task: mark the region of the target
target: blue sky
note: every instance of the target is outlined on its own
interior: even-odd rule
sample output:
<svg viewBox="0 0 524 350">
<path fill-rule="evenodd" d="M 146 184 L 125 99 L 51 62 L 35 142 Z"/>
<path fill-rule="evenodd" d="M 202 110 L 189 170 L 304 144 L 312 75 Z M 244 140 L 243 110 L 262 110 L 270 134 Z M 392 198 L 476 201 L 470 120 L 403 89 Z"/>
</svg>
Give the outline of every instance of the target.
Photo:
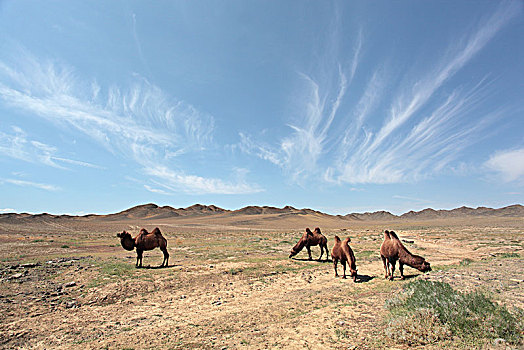
<svg viewBox="0 0 524 350">
<path fill-rule="evenodd" d="M 179 207 L 200 203 L 235 209 L 250 205 L 307 207 L 333 214 L 385 210 L 398 214 L 423 208 L 448 209 L 464 205 L 498 207 L 524 202 L 524 12 L 522 1 L 372 1 L 152 1 L 47 1 L 0 1 L 0 212 L 110 213 L 148 202 Z"/>
</svg>

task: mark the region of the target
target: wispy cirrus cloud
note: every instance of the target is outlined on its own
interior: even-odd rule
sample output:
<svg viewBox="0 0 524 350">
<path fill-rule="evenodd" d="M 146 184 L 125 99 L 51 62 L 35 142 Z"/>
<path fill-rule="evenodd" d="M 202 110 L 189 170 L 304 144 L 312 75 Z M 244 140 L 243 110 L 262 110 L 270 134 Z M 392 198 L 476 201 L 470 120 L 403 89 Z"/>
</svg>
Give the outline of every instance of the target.
<svg viewBox="0 0 524 350">
<path fill-rule="evenodd" d="M 389 114 L 380 128 L 376 131 L 365 129 L 355 132 L 341 144 L 340 155 L 335 165 L 326 170 L 325 178 L 340 183 L 395 183 L 418 179 L 440 171 L 458 157 L 461 151 L 478 140 L 480 133 L 502 111 L 492 111 L 481 116 L 473 122 L 468 123 L 463 121 L 463 116 L 475 111 L 485 94 L 485 90 L 489 83 L 484 81 L 469 87 L 457 87 L 445 98 L 438 96 L 437 91 L 486 46 L 489 42 L 520 9 L 519 5 L 510 3 L 500 6 L 498 10 L 475 30 L 464 35 L 458 44 L 451 44 L 444 58 L 406 87 L 399 87 L 400 94 L 393 99 L 389 108 Z M 357 128 L 361 126 L 360 122 L 361 118 L 357 118 Z M 377 90 L 370 83 L 371 91 Z M 370 106 L 374 106 L 374 101 L 370 100 Z M 361 110 L 366 111 L 366 107 L 360 106 Z"/>
<path fill-rule="evenodd" d="M 101 167 L 90 163 L 56 156 L 59 153 L 56 147 L 35 140 L 31 140 L 25 131 L 16 126 L 12 128 L 12 133 L 7 133 L 0 131 L 0 154 L 9 157 L 33 163 L 40 163 L 49 166 L 62 169 L 68 169 L 59 163 L 65 163 L 85 167 L 102 169 Z"/>
<path fill-rule="evenodd" d="M 245 153 L 255 155 L 280 167 L 296 182 L 300 182 L 302 178 L 307 178 L 311 173 L 311 169 L 316 169 L 320 159 L 325 154 L 327 145 L 331 142 L 330 133 L 341 104 L 357 68 L 361 43 L 356 46 L 354 56 L 348 69 L 337 64 L 338 69 L 329 77 L 322 79 L 322 82 L 316 80 L 311 76 L 304 73 L 298 73 L 303 83 L 304 89 L 299 99 L 302 103 L 298 110 L 295 121 L 288 123 L 287 127 L 291 130 L 290 134 L 280 140 L 277 146 L 258 142 L 251 136 L 240 132 L 240 149 Z"/>
<path fill-rule="evenodd" d="M 184 175 L 183 171 L 175 170 L 170 167 L 173 158 L 186 153 L 202 151 L 212 146 L 214 126 L 214 119 L 211 115 L 201 112 L 191 105 L 167 96 L 162 90 L 140 77 L 135 77 L 135 81 L 126 90 L 116 87 L 104 89 L 95 81 L 86 84 L 77 76 L 73 68 L 56 62 L 37 59 L 28 52 L 21 52 L 19 61 L 10 64 L 0 60 L 0 100 L 14 108 L 27 111 L 56 125 L 83 133 L 117 156 L 132 160 L 142 167 L 146 174 L 168 180 L 173 188 L 190 192 L 195 190 L 204 193 L 248 193 L 258 191 L 258 187 L 243 183 L 226 185 L 228 191 L 224 191 L 225 183 L 218 179 L 208 179 L 194 175 Z M 58 166 L 56 162 L 62 162 L 87 166 L 88 162 L 70 160 L 57 156 L 54 148 L 45 149 L 43 144 L 32 144 L 39 149 L 50 165 Z M 162 171 L 152 172 L 147 169 L 159 167 Z M 11 156 L 29 158 L 25 155 L 12 153 Z"/>
<path fill-rule="evenodd" d="M 171 195 L 174 193 L 164 191 L 164 190 L 156 188 L 154 188 L 148 185 L 144 185 L 144 188 L 149 191 L 153 193 L 155 193 L 165 195 Z"/>
<path fill-rule="evenodd" d="M 32 187 L 48 191 L 58 191 L 62 189 L 58 186 L 28 181 L 15 179 L 4 179 L 0 181 L 5 182 L 19 186 L 26 187 Z"/>
<path fill-rule="evenodd" d="M 355 53 L 350 68 L 341 69 L 341 65 L 332 64 L 333 57 L 328 66 L 333 67 L 329 76 L 337 76 L 338 85 L 307 75 L 302 75 L 310 93 L 303 98 L 304 112 L 296 122 L 290 125 L 293 131 L 276 145 L 259 144 L 251 137 L 241 137 L 244 151 L 270 161 L 290 173 L 292 180 L 298 182 L 313 175 L 333 184 L 381 184 L 407 182 L 431 176 L 453 165 L 464 149 L 478 142 L 489 125 L 504 114 L 503 107 L 488 110 L 481 108 L 485 99 L 489 97 L 492 81 L 486 78 L 459 84 L 455 80 L 458 72 L 468 65 L 516 15 L 522 11 L 522 4 L 518 2 L 506 2 L 499 5 L 497 10 L 479 22 L 477 26 L 468 32 L 455 35 L 444 50 L 440 47 L 436 58 L 427 62 L 421 71 L 414 70 L 401 72 L 401 79 L 387 79 L 393 76 L 385 64 L 359 71 L 366 45 L 366 38 L 360 33 L 355 42 Z M 363 87 L 352 85 L 357 74 Z M 363 91 L 358 99 L 350 97 L 359 91 Z M 324 66 L 319 70 L 323 73 L 330 70 Z M 325 50 L 333 55 L 336 50 Z M 393 63 L 395 57 L 388 57 Z"/>
<path fill-rule="evenodd" d="M 446 58 L 441 62 L 421 80 L 415 81 L 411 84 L 412 87 L 399 96 L 392 107 L 390 115 L 387 121 L 379 131 L 371 144 L 365 151 L 371 153 L 381 145 L 394 131 L 416 115 L 419 110 L 428 102 L 439 88 L 447 81 L 451 78 L 479 52 L 500 30 L 510 19 L 516 15 L 519 5 L 514 5 L 510 3 L 509 6 L 501 6 L 496 12 L 474 31 L 464 36 L 457 44 L 450 47 Z"/>
<path fill-rule="evenodd" d="M 161 182 L 157 181 L 155 183 L 173 192 L 184 192 L 196 194 L 214 193 L 217 194 L 250 194 L 260 192 L 264 192 L 262 188 L 250 184 L 245 181 L 244 171 L 237 171 L 236 177 L 236 181 L 224 181 L 220 179 L 202 177 L 193 175 L 189 175 L 182 172 L 175 172 L 163 166 L 156 166 L 146 169 L 146 173 L 162 180 Z"/>
</svg>

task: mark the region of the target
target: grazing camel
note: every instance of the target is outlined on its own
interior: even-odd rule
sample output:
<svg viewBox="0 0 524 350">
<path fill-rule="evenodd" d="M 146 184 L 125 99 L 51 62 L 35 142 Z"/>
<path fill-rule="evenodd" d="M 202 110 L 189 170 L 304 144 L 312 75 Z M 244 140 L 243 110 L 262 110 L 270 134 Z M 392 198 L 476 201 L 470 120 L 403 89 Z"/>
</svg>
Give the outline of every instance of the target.
<svg viewBox="0 0 524 350">
<path fill-rule="evenodd" d="M 162 235 L 157 226 L 150 234 L 146 229 L 141 229 L 138 235 L 134 238 L 126 231 L 116 234 L 120 239 L 121 244 L 124 249 L 131 251 L 136 247 L 137 256 L 136 267 L 141 267 L 142 263 L 143 251 L 148 250 L 153 250 L 158 246 L 163 253 L 164 257 L 161 267 L 167 267 L 168 265 L 169 254 L 167 250 L 167 240 Z"/>
<path fill-rule="evenodd" d="M 398 259 L 401 279 L 404 279 L 403 268 L 404 264 L 419 270 L 419 271 L 424 272 L 431 271 L 430 263 L 425 261 L 423 257 L 411 254 L 403 245 L 394 231 L 384 230 L 384 241 L 381 246 L 380 251 L 381 257 L 384 265 L 385 273 L 385 278 L 388 279 L 393 280 L 393 276 L 396 262 Z"/>
<path fill-rule="evenodd" d="M 317 261 L 320 261 L 325 249 L 326 257 L 327 261 L 329 257 L 328 255 L 327 238 L 321 233 L 320 228 L 316 227 L 313 233 L 309 228 L 306 228 L 306 232 L 302 236 L 298 242 L 292 249 L 290 253 L 289 258 L 297 255 L 305 246 L 308 252 L 309 260 L 312 260 L 311 251 L 309 247 L 319 245 L 321 249 L 321 254 Z"/>
<path fill-rule="evenodd" d="M 352 240 L 348 237 L 342 242 L 338 236 L 335 236 L 335 243 L 331 254 L 333 261 L 335 273 L 335 277 L 338 277 L 337 264 L 339 260 L 343 266 L 343 276 L 342 278 L 346 279 L 346 262 L 348 262 L 350 273 L 353 278 L 353 281 L 356 282 L 357 275 L 356 260 L 353 252 L 351 248 L 348 243 Z"/>
</svg>

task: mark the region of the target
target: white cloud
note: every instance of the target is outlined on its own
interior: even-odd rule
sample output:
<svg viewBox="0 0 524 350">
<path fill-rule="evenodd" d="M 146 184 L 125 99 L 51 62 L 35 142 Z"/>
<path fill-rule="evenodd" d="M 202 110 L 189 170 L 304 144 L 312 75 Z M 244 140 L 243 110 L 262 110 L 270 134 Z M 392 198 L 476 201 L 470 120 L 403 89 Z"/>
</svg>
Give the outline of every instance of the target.
<svg viewBox="0 0 524 350">
<path fill-rule="evenodd" d="M 2 181 L 9 183 L 20 186 L 25 187 L 33 187 L 44 190 L 49 191 L 57 191 L 61 189 L 60 187 L 54 185 L 46 184 L 39 183 L 21 180 L 11 179 L 5 179 Z"/>
<path fill-rule="evenodd" d="M 422 71 L 413 70 L 401 77 L 399 86 L 385 67 L 380 67 L 372 70 L 360 99 L 348 99 L 354 89 L 351 85 L 353 77 L 358 74 L 359 62 L 365 60 L 361 53 L 366 44 L 362 34 L 356 39 L 354 61 L 347 73 L 333 62 L 333 58 L 327 59 L 331 71 L 324 66 L 320 68 L 322 78 L 318 81 L 307 75 L 302 75 L 310 93 L 302 100 L 304 113 L 291 125 L 292 131 L 288 136 L 282 138 L 276 146 L 258 143 L 251 138 L 241 135 L 243 150 L 278 165 L 291 175 L 292 181 L 299 182 L 314 175 L 327 182 L 337 184 L 383 184 L 413 181 L 428 177 L 452 167 L 463 151 L 483 137 L 483 132 L 493 121 L 502 116 L 502 108 L 479 112 L 481 104 L 488 95 L 491 82 L 486 79 L 480 81 L 459 86 L 446 95 L 441 89 L 481 51 L 523 7 L 517 2 L 506 2 L 470 32 L 450 38 L 449 47 L 433 61 L 426 62 Z M 325 50 L 331 55 L 336 50 Z M 477 114 L 474 120 L 470 117 L 473 113 Z M 386 88 L 394 93 L 386 94 Z M 329 76 L 338 76 L 330 81 Z"/>
<path fill-rule="evenodd" d="M 268 161 L 282 168 L 286 173 L 290 175 L 293 181 L 300 182 L 302 178 L 306 178 L 312 173 L 316 173 L 318 162 L 324 154 L 326 145 L 329 139 L 329 131 L 345 95 L 349 82 L 345 74 L 339 66 L 336 76 L 336 84 L 335 91 L 322 92 L 321 85 L 311 77 L 305 74 L 299 74 L 305 83 L 305 96 L 301 96 L 301 109 L 296 121 L 287 125 L 292 130 L 291 134 L 281 139 L 277 146 L 265 144 L 254 140 L 251 136 L 239 133 L 241 140 L 239 146 L 242 151 Z"/>
<path fill-rule="evenodd" d="M 174 192 L 185 192 L 191 194 L 203 194 L 207 193 L 220 194 L 250 194 L 260 192 L 264 191 L 257 186 L 251 185 L 247 183 L 240 177 L 234 183 L 230 182 L 226 182 L 220 179 L 212 178 L 206 178 L 198 176 L 185 174 L 181 172 L 174 171 L 164 166 L 156 166 L 144 169 L 146 173 L 162 180 L 162 182 L 155 182 L 158 184 Z"/>
<path fill-rule="evenodd" d="M 248 136 L 243 133 L 239 133 L 240 139 L 240 145 L 236 145 L 245 153 L 257 156 L 262 159 L 270 162 L 274 164 L 279 166 L 283 166 L 283 162 L 280 157 L 277 151 L 272 150 L 270 146 L 264 145 L 260 143 L 253 141 L 251 137 Z"/>
<path fill-rule="evenodd" d="M 11 213 L 15 212 L 15 210 L 11 208 L 0 208 L 0 213 Z"/>
<path fill-rule="evenodd" d="M 0 100 L 14 108 L 24 110 L 62 127 L 78 131 L 88 136 L 116 155 L 131 159 L 144 168 L 147 174 L 161 177 L 167 174 L 177 174 L 169 177 L 172 185 L 180 191 L 189 191 L 196 188 L 202 193 L 245 193 L 253 190 L 256 186 L 251 187 L 244 183 L 235 184 L 223 182 L 217 179 L 208 179 L 194 175 L 184 175 L 169 169 L 169 161 L 180 154 L 203 151 L 212 144 L 214 125 L 213 117 L 182 101 L 169 97 L 157 87 L 142 79 L 138 79 L 126 92 L 117 87 L 111 87 L 105 94 L 97 82 L 86 84 L 76 76 L 74 69 L 58 63 L 34 58 L 29 52 L 24 52 L 21 62 L 12 66 L 0 61 Z M 40 161 L 59 168 L 58 161 L 76 165 L 93 166 L 86 162 L 70 160 L 58 156 L 55 148 L 39 143 L 32 142 L 32 148 L 41 154 Z M 0 149 L 5 154 L 22 159 L 29 160 L 34 152 L 17 152 L 13 142 L 22 142 L 19 138 L 11 141 L 11 145 Z M 159 166 L 164 172 L 147 172 L 150 166 Z"/>
<path fill-rule="evenodd" d="M 524 182 L 524 148 L 519 149 L 500 151 L 491 156 L 488 161 L 484 165 L 490 170 L 499 173 L 503 181 L 507 182 L 520 181 Z"/>
<path fill-rule="evenodd" d="M 148 185 L 144 185 L 144 188 L 153 193 L 155 193 L 165 195 L 171 195 L 174 193 L 170 193 L 160 189 L 154 188 Z"/>
<path fill-rule="evenodd" d="M 57 148 L 53 146 L 35 140 L 31 140 L 27 134 L 20 128 L 16 126 L 12 128 L 15 133 L 5 133 L 0 130 L 0 155 L 4 155 L 13 158 L 33 163 L 39 163 L 61 169 L 68 169 L 56 163 L 58 162 L 56 161 L 85 167 L 102 168 L 98 166 L 90 163 L 55 156 L 58 152 Z"/>
<path fill-rule="evenodd" d="M 80 166 L 85 167 L 99 169 L 103 169 L 105 168 L 94 164 L 93 164 L 86 162 L 69 159 L 65 158 L 57 157 L 51 157 L 52 160 Z"/>
</svg>

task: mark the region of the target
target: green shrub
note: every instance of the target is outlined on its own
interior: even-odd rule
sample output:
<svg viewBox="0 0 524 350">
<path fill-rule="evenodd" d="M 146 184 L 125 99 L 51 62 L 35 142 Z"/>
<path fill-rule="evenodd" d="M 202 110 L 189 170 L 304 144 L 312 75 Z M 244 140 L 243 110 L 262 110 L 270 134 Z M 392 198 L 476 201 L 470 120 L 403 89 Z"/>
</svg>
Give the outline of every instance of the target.
<svg viewBox="0 0 524 350">
<path fill-rule="evenodd" d="M 471 264 L 474 261 L 468 258 L 466 258 L 460 261 L 460 266 L 467 266 Z"/>
<path fill-rule="evenodd" d="M 433 343 L 454 336 L 468 343 L 479 343 L 488 339 L 502 338 L 512 344 L 518 344 L 521 339 L 522 324 L 518 317 L 509 312 L 505 307 L 497 305 L 480 292 L 462 293 L 455 290 L 447 283 L 421 280 L 416 280 L 406 285 L 403 292 L 398 296 L 386 301 L 386 307 L 390 312 L 387 322 L 386 332 L 387 336 L 408 344 L 424 344 Z"/>
<path fill-rule="evenodd" d="M 521 256 L 517 253 L 514 252 L 510 253 L 500 253 L 496 254 L 497 257 L 502 258 L 518 258 Z"/>
</svg>

